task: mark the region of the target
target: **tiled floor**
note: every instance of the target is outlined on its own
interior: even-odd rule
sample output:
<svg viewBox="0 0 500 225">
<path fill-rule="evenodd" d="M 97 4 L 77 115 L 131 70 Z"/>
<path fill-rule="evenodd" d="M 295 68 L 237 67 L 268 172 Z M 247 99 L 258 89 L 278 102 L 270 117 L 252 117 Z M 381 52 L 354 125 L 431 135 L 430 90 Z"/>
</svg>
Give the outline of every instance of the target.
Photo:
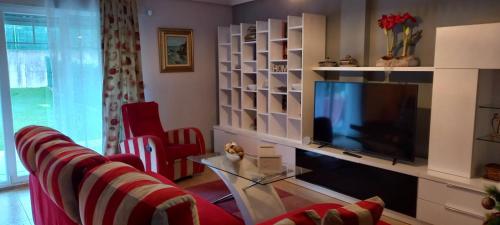
<svg viewBox="0 0 500 225">
<path fill-rule="evenodd" d="M 21 188 L 13 189 L 12 190 L 0 191 L 0 225 L 33 225 L 30 202 L 29 191 L 25 186 Z M 313 202 L 331 202 L 343 204 L 346 204 L 338 200 L 319 193 L 315 192 L 309 190 L 285 181 L 276 182 L 275 186 L 290 193 L 309 200 Z M 204 174 L 179 182 L 178 184 L 183 187 L 190 187 L 216 180 L 219 178 L 213 173 L 209 169 Z M 384 221 L 388 222 L 393 225 L 405 225 L 405 224 L 387 217 L 383 217 Z"/>
<path fill-rule="evenodd" d="M 4 191 L 0 191 L 0 225 L 33 225 L 32 215 L 31 210 L 31 205 L 29 193 L 27 187 L 23 187 Z"/>
</svg>

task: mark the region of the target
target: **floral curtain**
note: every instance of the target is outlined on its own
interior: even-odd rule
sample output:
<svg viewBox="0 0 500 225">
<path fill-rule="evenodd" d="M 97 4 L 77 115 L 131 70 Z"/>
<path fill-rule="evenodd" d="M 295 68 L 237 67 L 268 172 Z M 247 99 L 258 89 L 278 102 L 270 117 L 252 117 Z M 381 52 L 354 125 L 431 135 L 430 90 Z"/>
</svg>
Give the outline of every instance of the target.
<svg viewBox="0 0 500 225">
<path fill-rule="evenodd" d="M 121 106 L 126 103 L 139 102 L 144 101 L 144 90 L 140 57 L 140 43 L 137 8 L 136 0 L 100 0 L 101 19 L 103 58 L 104 73 L 103 90 L 103 120 L 104 144 L 105 153 L 109 155 L 117 153 L 121 134 Z"/>
</svg>

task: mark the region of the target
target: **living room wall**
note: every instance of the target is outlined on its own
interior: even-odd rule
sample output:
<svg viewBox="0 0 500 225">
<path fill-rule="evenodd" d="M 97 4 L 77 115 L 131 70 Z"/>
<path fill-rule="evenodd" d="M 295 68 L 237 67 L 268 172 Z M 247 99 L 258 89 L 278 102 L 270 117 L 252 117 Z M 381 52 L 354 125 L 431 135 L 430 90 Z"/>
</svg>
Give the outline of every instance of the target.
<svg viewBox="0 0 500 225">
<path fill-rule="evenodd" d="M 139 17 L 141 37 L 143 71 L 146 100 L 159 102 L 160 114 L 164 129 L 171 129 L 185 127 L 197 127 L 201 129 L 205 138 L 207 148 L 212 148 L 212 127 L 217 124 L 217 58 L 217 26 L 231 23 L 232 13 L 231 7 L 197 2 L 178 0 L 139 0 Z M 186 73 L 160 73 L 157 32 L 159 27 L 170 28 L 190 28 L 194 30 L 194 59 L 195 71 Z M 147 16 L 147 10 L 153 10 L 153 16 Z"/>
<path fill-rule="evenodd" d="M 422 61 L 422 65 L 427 66 L 432 66 L 434 59 L 435 31 L 436 27 L 496 22 L 500 22 L 500 1 L 495 0 L 382 0 L 367 0 L 368 30 L 367 37 L 369 38 L 368 45 L 368 49 L 369 65 L 374 65 L 376 60 L 385 53 L 385 38 L 383 32 L 378 28 L 377 23 L 378 18 L 383 14 L 399 12 L 409 12 L 419 17 L 421 21 L 420 29 L 423 29 L 423 37 L 417 46 L 415 53 Z M 270 18 L 286 18 L 287 15 L 298 15 L 303 12 L 322 14 L 327 16 L 327 55 L 334 59 L 341 57 L 339 50 L 340 39 L 338 34 L 342 32 L 340 25 L 340 4 L 342 0 L 255 0 L 255 1 L 243 4 L 233 7 L 233 23 L 248 22 Z M 359 15 L 352 15 L 353 18 Z M 348 27 L 342 29 L 351 29 Z"/>
</svg>

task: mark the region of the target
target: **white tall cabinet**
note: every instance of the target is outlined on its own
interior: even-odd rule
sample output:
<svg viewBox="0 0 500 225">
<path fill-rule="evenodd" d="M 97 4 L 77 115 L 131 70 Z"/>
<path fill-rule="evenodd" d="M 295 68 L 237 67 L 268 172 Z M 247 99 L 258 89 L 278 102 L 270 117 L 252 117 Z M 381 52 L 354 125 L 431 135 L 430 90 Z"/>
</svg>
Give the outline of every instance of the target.
<svg viewBox="0 0 500 225">
<path fill-rule="evenodd" d="M 484 164 L 489 163 L 500 163 L 500 143 L 488 137 L 492 130 L 490 122 L 494 112 L 500 113 L 500 46 L 498 40 L 500 34 L 500 23 L 437 28 L 434 81 L 429 153 L 429 169 L 466 178 L 481 176 L 484 171 Z"/>
</svg>

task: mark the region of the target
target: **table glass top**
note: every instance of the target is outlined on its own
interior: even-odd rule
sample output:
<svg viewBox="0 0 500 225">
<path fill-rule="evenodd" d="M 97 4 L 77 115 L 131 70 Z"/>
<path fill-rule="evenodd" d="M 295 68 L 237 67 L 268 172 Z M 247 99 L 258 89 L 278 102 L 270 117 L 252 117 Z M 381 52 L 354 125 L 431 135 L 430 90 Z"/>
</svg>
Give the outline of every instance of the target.
<svg viewBox="0 0 500 225">
<path fill-rule="evenodd" d="M 245 156 L 242 160 L 235 162 L 229 160 L 224 154 L 218 153 L 212 153 L 208 154 L 188 157 L 189 160 L 199 163 L 218 170 L 223 171 L 228 173 L 261 185 L 265 185 L 306 173 L 312 171 L 305 168 L 283 164 L 280 172 L 263 172 L 258 168 L 256 159 L 245 155 Z"/>
</svg>

